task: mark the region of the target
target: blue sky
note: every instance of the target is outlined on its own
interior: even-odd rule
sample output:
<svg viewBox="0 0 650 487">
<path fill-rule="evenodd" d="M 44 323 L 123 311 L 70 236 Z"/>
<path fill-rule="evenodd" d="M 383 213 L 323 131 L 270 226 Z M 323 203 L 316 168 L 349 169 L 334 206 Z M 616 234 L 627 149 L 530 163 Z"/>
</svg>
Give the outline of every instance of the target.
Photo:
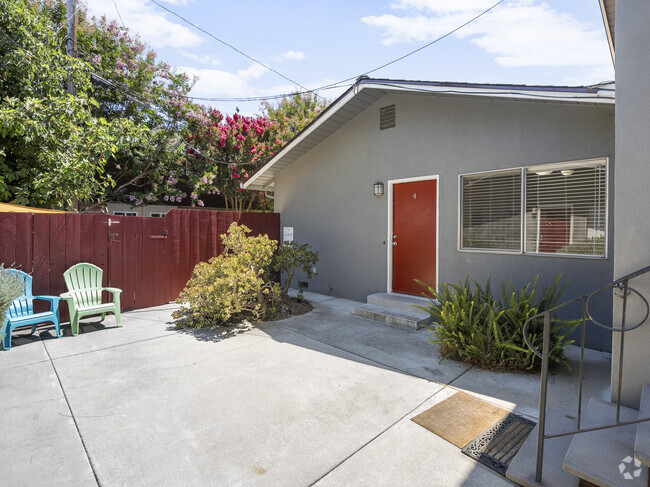
<svg viewBox="0 0 650 487">
<path fill-rule="evenodd" d="M 356 76 L 401 56 L 454 29 L 495 4 L 498 0 L 301 0 L 228 0 L 156 0 L 162 5 L 303 86 L 312 89 Z M 374 73 L 372 77 L 420 80 L 527 84 L 586 85 L 614 79 L 614 72 L 597 0 L 505 0 L 489 13 L 452 35 L 401 61 Z M 87 0 L 90 12 L 120 21 L 118 11 L 125 25 L 157 52 L 160 59 L 199 78 L 191 94 L 198 97 L 229 98 L 268 96 L 294 91 L 297 86 L 201 32 L 148 0 Z M 245 114 L 260 113 L 260 101 L 203 101 L 226 113 L 234 113 L 236 106 Z M 320 92 L 328 99 L 334 99 L 344 88 Z"/>
</svg>

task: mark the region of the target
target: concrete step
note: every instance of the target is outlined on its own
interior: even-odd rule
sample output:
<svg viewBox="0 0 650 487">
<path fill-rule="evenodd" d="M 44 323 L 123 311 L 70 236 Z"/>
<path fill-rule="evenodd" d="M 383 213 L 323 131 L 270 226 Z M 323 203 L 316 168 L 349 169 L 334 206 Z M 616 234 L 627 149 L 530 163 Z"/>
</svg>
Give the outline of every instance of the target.
<svg viewBox="0 0 650 487">
<path fill-rule="evenodd" d="M 563 470 L 563 461 L 571 442 L 571 436 L 548 439 L 545 441 L 542 472 L 542 482 L 538 484 L 535 480 L 537 443 L 538 426 L 536 426 L 513 459 L 506 473 L 507 478 L 521 486 L 530 487 L 548 486 L 559 487 L 579 487 L 579 479 Z M 546 424 L 546 434 L 553 434 L 574 431 L 576 427 L 576 420 L 559 411 L 552 409 L 547 409 Z"/>
<path fill-rule="evenodd" d="M 406 312 L 423 313 L 427 313 L 415 306 L 425 306 L 429 303 L 428 299 L 422 296 L 417 296 L 395 293 L 375 293 L 367 296 L 367 303 L 379 306 L 401 310 Z"/>
<path fill-rule="evenodd" d="M 644 466 L 650 466 L 650 421 L 637 424 L 634 451 L 635 456 Z M 641 397 L 639 413 L 639 419 L 644 418 L 650 418 L 650 385 L 644 385 Z"/>
<path fill-rule="evenodd" d="M 634 461 L 634 449 L 636 430 L 636 425 L 630 425 L 591 432 L 578 434 L 574 436 L 564 461 L 564 470 L 593 484 L 604 487 L 614 487 L 623 485 L 633 487 L 646 487 L 648 483 L 648 469 Z M 614 424 L 616 420 L 616 405 L 593 397 L 583 412 L 582 428 L 589 428 Z M 621 406 L 621 421 L 632 421 L 638 418 L 638 411 Z"/>
<path fill-rule="evenodd" d="M 370 304 L 366 304 L 358 307 L 353 310 L 352 314 L 358 316 L 388 325 L 404 328 L 416 330 L 431 323 L 431 316 L 427 313 L 420 310 L 414 309 L 414 311 L 407 311 Z"/>
</svg>

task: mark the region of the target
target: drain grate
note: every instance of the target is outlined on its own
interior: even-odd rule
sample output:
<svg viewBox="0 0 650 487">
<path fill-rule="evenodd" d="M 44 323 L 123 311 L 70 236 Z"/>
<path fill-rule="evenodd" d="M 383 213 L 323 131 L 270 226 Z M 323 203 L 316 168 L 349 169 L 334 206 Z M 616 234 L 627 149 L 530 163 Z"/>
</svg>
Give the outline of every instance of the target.
<svg viewBox="0 0 650 487">
<path fill-rule="evenodd" d="M 508 466 L 531 432 L 536 423 L 518 415 L 511 413 L 479 435 L 462 449 L 463 453 L 505 476 Z"/>
</svg>

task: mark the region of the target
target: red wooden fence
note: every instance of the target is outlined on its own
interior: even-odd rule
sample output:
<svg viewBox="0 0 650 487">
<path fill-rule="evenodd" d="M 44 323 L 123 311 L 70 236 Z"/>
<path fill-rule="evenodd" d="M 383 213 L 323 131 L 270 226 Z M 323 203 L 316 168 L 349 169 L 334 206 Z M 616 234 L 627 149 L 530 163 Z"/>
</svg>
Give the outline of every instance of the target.
<svg viewBox="0 0 650 487">
<path fill-rule="evenodd" d="M 217 255 L 224 250 L 220 235 L 225 233 L 232 222 L 242 223 L 252 229 L 254 235 L 267 234 L 270 238 L 280 241 L 280 214 L 173 209 L 163 218 L 132 217 L 90 214 L 50 214 L 0 213 L 0 262 L 6 267 L 18 268 L 33 275 L 33 290 L 35 295 L 57 295 L 66 291 L 62 274 L 68 267 L 80 262 L 92 263 L 104 269 L 104 285 L 122 288 L 121 309 L 128 310 L 160 305 L 174 300 L 185 286 L 196 264 Z M 62 308 L 62 320 L 67 320 L 67 310 L 65 304 Z"/>
</svg>

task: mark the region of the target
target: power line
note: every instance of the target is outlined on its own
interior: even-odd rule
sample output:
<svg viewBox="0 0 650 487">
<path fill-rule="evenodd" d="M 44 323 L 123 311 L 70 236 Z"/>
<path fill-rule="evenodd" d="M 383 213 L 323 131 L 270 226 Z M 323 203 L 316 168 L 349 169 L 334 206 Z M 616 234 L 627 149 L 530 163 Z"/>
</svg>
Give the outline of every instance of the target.
<svg viewBox="0 0 650 487">
<path fill-rule="evenodd" d="M 313 93 L 313 89 L 308 91 L 296 91 L 289 93 L 278 94 L 274 95 L 262 96 L 240 97 L 210 97 L 186 96 L 190 99 L 208 101 L 225 102 L 246 102 L 270 100 L 275 99 L 279 99 L 292 96 L 298 94 L 308 94 Z M 352 84 L 347 85 L 333 86 L 324 89 L 334 89 L 342 87 L 348 87 Z"/>
<path fill-rule="evenodd" d="M 426 44 L 403 55 L 379 66 L 352 77 L 333 83 L 309 90 L 301 86 L 305 91 L 300 93 L 313 93 L 319 96 L 317 92 L 323 90 L 340 88 L 350 81 L 358 79 L 359 77 L 373 73 L 413 55 L 450 36 L 488 13 L 506 0 L 499 0 L 498 2 L 452 30 Z M 232 101 L 260 101 L 264 100 L 282 98 L 292 94 L 284 94 L 262 97 L 221 98 L 221 97 L 210 98 L 202 97 L 188 97 L 193 99 L 209 101 L 227 102 Z M 152 2 L 173 14 L 219 41 L 231 47 L 245 56 L 259 63 L 260 62 L 250 57 L 198 27 L 167 8 L 162 6 L 154 0 Z"/>
<path fill-rule="evenodd" d="M 442 40 L 450 36 L 461 29 L 472 23 L 481 17 L 485 15 L 494 9 L 506 0 L 499 0 L 499 1 L 461 25 L 439 37 L 424 45 L 401 56 L 380 66 L 362 73 L 356 76 L 345 79 L 316 89 L 316 90 L 320 90 L 344 83 L 356 79 L 360 76 L 364 76 L 377 71 L 402 60 Z"/>
<path fill-rule="evenodd" d="M 312 92 L 315 90 L 310 90 L 296 81 L 288 77 L 264 63 L 245 53 L 239 49 L 217 37 L 213 34 L 193 23 L 182 16 L 161 4 L 155 0 L 151 0 L 154 4 L 182 20 L 184 22 L 226 46 L 252 61 L 260 65 L 288 81 L 298 86 L 308 92 Z M 316 92 L 316 96 L 320 96 Z"/>
</svg>

